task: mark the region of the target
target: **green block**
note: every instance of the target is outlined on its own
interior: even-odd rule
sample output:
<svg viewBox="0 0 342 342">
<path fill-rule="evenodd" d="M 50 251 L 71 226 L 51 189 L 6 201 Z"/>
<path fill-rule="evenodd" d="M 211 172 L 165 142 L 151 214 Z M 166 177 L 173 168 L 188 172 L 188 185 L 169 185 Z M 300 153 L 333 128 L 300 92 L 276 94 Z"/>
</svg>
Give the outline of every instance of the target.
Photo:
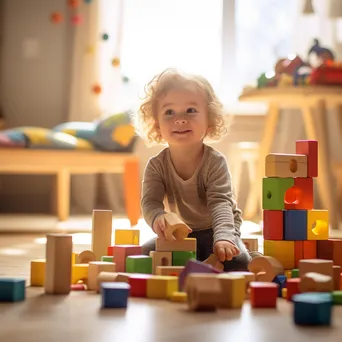
<svg viewBox="0 0 342 342">
<path fill-rule="evenodd" d="M 338 291 L 333 291 L 332 294 L 333 304 L 336 305 L 342 305 L 342 290 Z"/>
<path fill-rule="evenodd" d="M 26 281 L 25 279 L 11 278 L 0 278 L 0 302 L 16 302 L 25 300 L 26 288 Z"/>
<path fill-rule="evenodd" d="M 114 260 L 113 256 L 102 256 L 101 259 L 102 262 L 113 262 L 113 258 Z"/>
<path fill-rule="evenodd" d="M 292 269 L 291 274 L 291 278 L 299 278 L 299 269 Z"/>
<path fill-rule="evenodd" d="M 262 205 L 263 209 L 270 210 L 284 210 L 285 206 L 284 199 L 286 191 L 294 185 L 294 178 L 263 178 L 263 196 Z"/>
<path fill-rule="evenodd" d="M 152 257 L 145 255 L 134 255 L 130 256 L 126 256 L 126 272 L 129 273 L 137 273 L 148 274 L 152 274 Z"/>
<path fill-rule="evenodd" d="M 172 253 L 172 266 L 185 266 L 187 262 L 191 259 L 196 259 L 196 252 L 186 251 L 175 251 L 173 252 Z"/>
</svg>

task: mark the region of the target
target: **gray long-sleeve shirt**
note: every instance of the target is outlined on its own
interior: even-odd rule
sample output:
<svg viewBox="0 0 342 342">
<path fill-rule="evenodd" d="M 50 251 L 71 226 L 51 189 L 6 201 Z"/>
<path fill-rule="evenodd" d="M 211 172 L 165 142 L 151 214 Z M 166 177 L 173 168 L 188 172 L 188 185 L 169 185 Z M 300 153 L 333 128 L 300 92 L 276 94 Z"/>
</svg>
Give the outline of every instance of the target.
<svg viewBox="0 0 342 342">
<path fill-rule="evenodd" d="M 166 148 L 155 156 L 149 159 L 144 172 L 144 177 L 142 187 L 142 195 L 141 204 L 143 216 L 148 225 L 152 227 L 155 218 L 167 210 L 176 213 L 193 230 L 200 230 L 212 228 L 214 232 L 214 243 L 221 240 L 225 240 L 234 242 L 234 236 L 241 236 L 240 227 L 242 223 L 241 211 L 237 206 L 233 193 L 231 177 L 225 157 L 219 152 L 207 145 L 204 145 L 204 151 L 202 159 L 197 170 L 189 180 L 183 180 L 177 173 L 172 162 L 169 148 Z"/>
</svg>

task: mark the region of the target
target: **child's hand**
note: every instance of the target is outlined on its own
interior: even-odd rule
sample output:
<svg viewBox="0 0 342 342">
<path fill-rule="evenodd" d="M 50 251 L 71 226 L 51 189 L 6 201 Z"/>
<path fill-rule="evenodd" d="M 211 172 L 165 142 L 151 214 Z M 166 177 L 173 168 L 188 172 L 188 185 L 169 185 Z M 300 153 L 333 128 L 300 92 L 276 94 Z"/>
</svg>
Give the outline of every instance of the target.
<svg viewBox="0 0 342 342">
<path fill-rule="evenodd" d="M 232 258 L 238 255 L 239 255 L 240 251 L 234 244 L 228 241 L 217 241 L 214 246 L 214 253 L 222 263 L 226 260 L 232 260 Z"/>
<path fill-rule="evenodd" d="M 153 223 L 153 227 L 152 228 L 155 233 L 156 233 L 159 238 L 164 239 L 165 239 L 165 234 L 164 232 L 166 228 L 166 224 L 164 214 L 162 214 L 156 218 Z"/>
</svg>

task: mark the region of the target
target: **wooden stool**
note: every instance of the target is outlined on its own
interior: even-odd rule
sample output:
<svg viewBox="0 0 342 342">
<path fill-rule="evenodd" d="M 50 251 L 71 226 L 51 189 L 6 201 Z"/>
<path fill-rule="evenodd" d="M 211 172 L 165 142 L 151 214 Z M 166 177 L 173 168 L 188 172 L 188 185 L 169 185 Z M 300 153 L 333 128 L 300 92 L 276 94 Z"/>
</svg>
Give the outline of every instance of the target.
<svg viewBox="0 0 342 342">
<path fill-rule="evenodd" d="M 230 145 L 229 151 L 229 158 L 230 162 L 229 164 L 233 182 L 235 193 L 236 198 L 238 198 L 240 190 L 241 178 L 243 169 L 243 165 L 246 164 L 248 173 L 249 181 L 250 185 L 257 181 L 256 176 L 256 168 L 259 157 L 259 143 L 255 142 L 238 142 Z"/>
</svg>

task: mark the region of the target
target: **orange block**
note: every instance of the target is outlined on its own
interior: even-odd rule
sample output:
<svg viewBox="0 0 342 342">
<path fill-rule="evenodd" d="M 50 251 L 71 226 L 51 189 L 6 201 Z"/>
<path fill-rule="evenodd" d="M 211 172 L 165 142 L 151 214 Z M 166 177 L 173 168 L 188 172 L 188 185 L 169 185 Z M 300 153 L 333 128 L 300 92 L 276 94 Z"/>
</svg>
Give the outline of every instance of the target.
<svg viewBox="0 0 342 342">
<path fill-rule="evenodd" d="M 312 210 L 314 205 L 313 196 L 313 178 L 294 178 L 294 185 L 286 191 L 285 196 L 284 205 L 286 210 Z"/>
<path fill-rule="evenodd" d="M 305 241 L 294 241 L 295 247 L 295 252 L 294 250 L 295 256 L 295 267 L 298 268 L 300 259 L 316 259 L 317 257 L 317 241 L 315 240 L 307 240 Z"/>
</svg>

